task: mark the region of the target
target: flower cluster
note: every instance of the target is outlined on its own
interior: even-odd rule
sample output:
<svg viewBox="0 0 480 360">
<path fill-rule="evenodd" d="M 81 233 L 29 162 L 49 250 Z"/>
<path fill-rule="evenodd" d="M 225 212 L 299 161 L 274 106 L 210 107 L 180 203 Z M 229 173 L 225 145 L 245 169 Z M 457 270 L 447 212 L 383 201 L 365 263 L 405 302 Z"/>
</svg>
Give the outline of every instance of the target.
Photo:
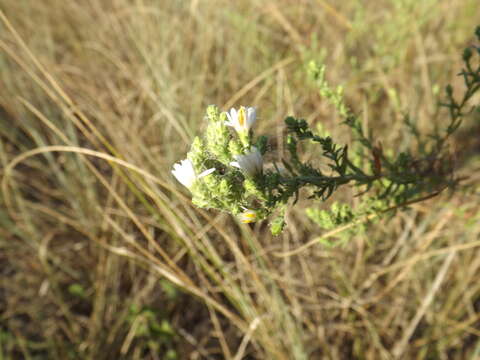
<svg viewBox="0 0 480 360">
<path fill-rule="evenodd" d="M 255 143 L 252 128 L 256 121 L 256 109 L 252 107 L 233 108 L 226 112 L 220 113 L 217 107 L 211 105 L 207 110 L 207 116 L 208 124 L 204 138 L 196 137 L 186 158 L 173 166 L 172 173 L 179 182 L 191 191 L 193 203 L 200 207 L 216 209 L 226 211 L 238 216 L 239 220 L 244 223 L 254 222 L 265 217 L 269 212 L 264 205 L 266 197 L 264 183 L 263 160 L 262 153 Z M 228 130 L 228 127 L 234 128 L 233 132 Z"/>
</svg>

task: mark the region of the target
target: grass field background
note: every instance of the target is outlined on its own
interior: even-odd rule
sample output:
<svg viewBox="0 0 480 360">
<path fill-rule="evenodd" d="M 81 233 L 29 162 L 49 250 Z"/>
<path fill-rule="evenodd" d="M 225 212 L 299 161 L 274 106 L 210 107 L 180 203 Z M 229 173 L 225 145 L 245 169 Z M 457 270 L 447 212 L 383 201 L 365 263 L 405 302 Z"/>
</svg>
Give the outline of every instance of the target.
<svg viewBox="0 0 480 360">
<path fill-rule="evenodd" d="M 320 125 L 342 143 L 352 142 L 351 136 L 331 107 L 321 98 L 305 67 L 311 59 L 327 64 L 327 80 L 344 87 L 347 101 L 361 116 L 366 130 L 390 152 L 416 147 L 402 123 L 407 113 L 423 134 L 449 121 L 437 105 L 448 82 L 461 93 L 461 55 L 464 48 L 475 43 L 473 33 L 480 20 L 479 0 L 287 1 L 165 0 L 57 1 L 2 0 L 0 6 L 0 171 L 2 182 L 0 198 L 0 359 L 480 359 L 480 186 L 480 118 L 476 112 L 467 117 L 450 145 L 457 176 L 463 179 L 457 189 L 386 218 L 353 236 L 344 245 L 332 247 L 319 243 L 293 255 L 287 253 L 323 234 L 305 215 L 305 206 L 324 208 L 330 204 L 302 200 L 287 212 L 288 229 L 279 237 L 272 237 L 265 223 L 245 225 L 228 215 L 194 208 L 187 193 L 170 174 L 172 164 L 184 157 L 194 136 L 203 132 L 205 106 L 216 103 L 222 110 L 241 105 L 258 107 L 257 134 L 268 134 L 280 160 L 283 153 L 284 118 L 289 115 L 305 118 L 313 127 Z M 343 191 L 335 198 L 355 204 L 355 189 Z M 306 151 L 305 158 L 314 158 L 316 153 Z"/>
</svg>

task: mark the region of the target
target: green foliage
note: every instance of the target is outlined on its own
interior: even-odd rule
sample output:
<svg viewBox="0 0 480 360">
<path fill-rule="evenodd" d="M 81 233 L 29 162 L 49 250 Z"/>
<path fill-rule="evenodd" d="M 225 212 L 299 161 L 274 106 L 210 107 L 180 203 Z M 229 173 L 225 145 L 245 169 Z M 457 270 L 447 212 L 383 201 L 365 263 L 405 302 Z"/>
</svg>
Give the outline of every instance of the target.
<svg viewBox="0 0 480 360">
<path fill-rule="evenodd" d="M 340 204 L 336 201 L 331 207 L 330 211 L 322 210 L 314 208 L 308 208 L 306 211 L 307 216 L 319 226 L 324 229 L 328 230 L 333 229 L 341 225 L 351 222 L 354 218 L 354 214 L 351 208 L 348 204 Z"/>
<path fill-rule="evenodd" d="M 443 190 L 456 184 L 452 165 L 446 149 L 446 140 L 461 126 L 462 118 L 476 108 L 468 108 L 467 103 L 480 88 L 480 64 L 477 59 L 480 55 L 480 47 L 473 46 L 464 50 L 462 57 L 465 65 L 460 74 L 463 78 L 466 89 L 460 101 L 455 99 L 452 86 L 448 85 L 445 90 L 447 100 L 439 105 L 449 109 L 450 120 L 445 129 L 423 137 L 407 116 L 404 122 L 412 136 L 419 142 L 417 155 L 407 151 L 396 154 L 391 148 L 384 152 L 382 148 L 373 144 L 373 140 L 365 136 L 359 119 L 346 107 L 341 95 L 341 89 L 331 90 L 324 79 L 325 67 L 310 64 L 312 76 L 318 83 L 321 94 L 333 105 L 345 120 L 345 124 L 350 127 L 358 140 L 357 155 L 361 155 L 368 150 L 372 155 L 369 174 L 365 173 L 350 160 L 346 159 L 346 146 L 343 153 L 326 148 L 324 144 L 329 142 L 329 138 L 322 139 L 312 134 L 303 120 L 286 119 L 290 131 L 295 133 L 299 139 L 309 139 L 322 145 L 325 156 L 335 163 L 329 167 L 345 179 L 345 169 L 338 164 L 346 164 L 346 169 L 350 168 L 351 181 L 356 185 L 366 185 L 367 190 L 374 189 L 374 196 L 362 196 L 360 203 L 354 211 L 347 205 L 333 204 L 329 210 L 307 208 L 307 216 L 322 228 L 329 230 L 372 214 L 379 215 L 391 209 L 428 198 Z M 335 185 L 325 186 L 327 197 L 333 192 Z M 480 42 L 480 27 L 476 28 L 476 36 Z M 317 195 L 324 196 L 325 192 L 317 191 Z M 477 55 L 476 65 L 473 64 L 474 55 Z M 294 164 L 298 156 L 293 153 Z M 421 193 L 426 196 L 418 198 Z M 292 147 L 291 153 L 297 150 Z"/>
<path fill-rule="evenodd" d="M 78 284 L 77 283 L 69 285 L 68 290 L 71 295 L 82 298 L 85 298 L 85 290 L 81 284 Z"/>
<path fill-rule="evenodd" d="M 283 230 L 286 225 L 286 223 L 283 216 L 278 216 L 280 217 L 276 217 L 270 224 L 271 233 L 275 236 L 279 235 Z"/>
<path fill-rule="evenodd" d="M 178 297 L 179 293 L 179 292 L 176 286 L 171 282 L 166 279 L 161 279 L 160 281 L 160 285 L 166 296 L 169 300 L 174 300 Z"/>
<path fill-rule="evenodd" d="M 167 360 L 177 359 L 177 354 L 173 347 L 176 334 L 174 329 L 168 320 L 160 317 L 157 311 L 148 307 L 141 307 L 134 304 L 131 305 L 129 314 L 127 318 L 129 325 L 134 331 L 134 338 L 142 338 L 146 340 L 146 345 L 153 353 L 163 353 L 164 355 L 162 359 Z"/>
<path fill-rule="evenodd" d="M 309 62 L 307 70 L 309 75 L 315 82 L 320 92 L 320 95 L 333 105 L 334 105 L 339 115 L 347 119 L 351 114 L 349 107 L 346 104 L 344 98 L 344 90 L 342 86 L 337 86 L 336 88 L 332 89 L 329 85 L 325 77 L 326 71 L 326 67 L 324 64 L 320 64 L 312 60 Z"/>
<path fill-rule="evenodd" d="M 225 116 L 220 116 L 218 108 L 214 106 L 209 106 L 207 109 L 207 114 L 206 118 L 208 119 L 209 125 L 206 132 L 206 141 L 208 150 L 212 153 L 213 157 L 217 159 L 225 165 L 228 165 L 231 160 L 230 147 L 229 148 L 230 139 L 230 135 L 225 123 Z"/>
</svg>

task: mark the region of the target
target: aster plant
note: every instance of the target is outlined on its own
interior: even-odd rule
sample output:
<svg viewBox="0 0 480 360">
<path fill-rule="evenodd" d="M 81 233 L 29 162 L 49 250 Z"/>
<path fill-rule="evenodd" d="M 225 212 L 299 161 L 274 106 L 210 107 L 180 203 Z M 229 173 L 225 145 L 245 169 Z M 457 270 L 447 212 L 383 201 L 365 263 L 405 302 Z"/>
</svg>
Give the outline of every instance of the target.
<svg viewBox="0 0 480 360">
<path fill-rule="evenodd" d="M 263 167 L 263 156 L 266 150 L 264 138 L 255 139 L 252 128 L 256 120 L 256 110 L 252 107 L 241 107 L 237 110 L 233 108 L 228 112 L 220 112 L 216 106 L 212 105 L 207 108 L 206 118 L 208 123 L 204 138 L 199 137 L 195 138 L 185 160 L 179 164 L 175 164 L 172 173 L 178 181 L 187 187 L 192 193 L 192 202 L 199 207 L 225 211 L 237 216 L 244 223 L 254 222 L 265 218 L 272 210 L 267 203 L 269 196 L 266 185 L 270 172 L 265 173 Z"/>
<path fill-rule="evenodd" d="M 322 228 L 330 229 L 363 219 L 368 219 L 430 198 L 457 183 L 452 158 L 447 146 L 447 140 L 459 127 L 463 117 L 474 110 L 468 106 L 469 101 L 480 88 L 480 47 L 472 47 L 465 50 L 463 56 L 465 66 L 461 73 L 467 90 L 456 100 L 451 85 L 447 86 L 445 100 L 439 105 L 448 109 L 449 122 L 442 131 L 439 126 L 435 132 L 422 137 L 409 118 L 405 118 L 406 128 L 417 141 L 418 146 L 400 152 L 395 149 L 384 149 L 379 142 L 364 133 L 360 117 L 347 104 L 341 87 L 331 88 L 325 78 L 325 66 L 312 61 L 308 66 L 309 74 L 318 87 L 322 97 L 334 107 L 346 126 L 350 128 L 356 141 L 349 147 L 337 143 L 328 135 L 315 133 L 305 120 L 287 116 L 285 123 L 287 156 L 280 157 L 273 153 L 266 136 L 256 136 L 254 129 L 258 113 L 254 107 L 243 107 L 222 112 L 214 104 L 207 108 L 206 116 L 207 126 L 204 137 L 195 137 L 186 159 L 174 166 L 173 175 L 191 191 L 193 203 L 202 208 L 224 211 L 236 216 L 242 223 L 251 223 L 271 217 L 270 227 L 273 234 L 279 234 L 285 226 L 284 213 L 287 205 L 296 203 L 302 188 L 309 198 L 324 201 L 340 188 L 349 185 L 357 188 L 358 204 L 354 210 L 347 204 L 334 203 L 327 209 L 307 208 L 307 215 Z M 302 160 L 301 150 L 312 146 L 318 148 L 319 158 L 315 162 Z M 264 166 L 266 156 L 272 165 Z M 480 41 L 480 27 L 475 33 Z"/>
</svg>

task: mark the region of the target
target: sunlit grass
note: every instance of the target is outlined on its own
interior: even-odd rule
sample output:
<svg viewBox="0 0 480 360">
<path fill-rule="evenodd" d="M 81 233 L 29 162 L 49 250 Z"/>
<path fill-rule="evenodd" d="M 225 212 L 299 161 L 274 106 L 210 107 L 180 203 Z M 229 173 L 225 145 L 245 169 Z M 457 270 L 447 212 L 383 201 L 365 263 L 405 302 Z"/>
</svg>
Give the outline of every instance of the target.
<svg viewBox="0 0 480 360">
<path fill-rule="evenodd" d="M 381 1 L 362 7 L 354 2 L 260 2 L 198 1 L 35 2 L 7 0 L 0 7 L 5 15 L 0 26 L 0 153 L 2 184 L 0 215 L 0 259 L 2 266 L 0 353 L 4 358 L 104 358 L 163 359 L 176 353 L 177 358 L 276 359 L 421 358 L 475 358 L 480 351 L 478 262 L 478 155 L 473 151 L 458 152 L 460 176 L 467 177 L 453 197 L 445 195 L 376 224 L 341 248 L 313 246 L 293 256 L 278 256 L 304 245 L 322 232 L 308 221 L 301 202 L 287 214 L 288 231 L 278 239 L 270 236 L 265 224 L 244 225 L 225 215 L 196 209 L 171 175 L 171 164 L 183 158 L 194 135 L 202 132 L 205 106 L 214 103 L 225 109 L 233 105 L 253 105 L 259 108 L 258 130 L 279 136 L 273 145 L 282 152 L 283 117 L 293 114 L 319 124 L 346 142 L 350 139 L 305 73 L 305 64 L 311 59 L 324 59 L 330 81 L 343 85 L 354 110 L 362 113 L 366 128 L 381 142 L 397 145 L 399 149 L 410 146 L 400 127 L 406 111 L 424 132 L 443 119 L 436 115 L 437 92 L 448 82 L 456 83 L 462 49 L 470 43 L 479 13 L 474 0 L 450 2 Z M 478 118 L 472 117 L 465 128 L 478 130 Z M 457 143 L 471 142 L 469 149 L 479 145 L 465 134 Z M 173 335 L 160 326 L 166 322 L 173 328 Z M 351 194 L 341 195 L 355 202 Z"/>
</svg>

